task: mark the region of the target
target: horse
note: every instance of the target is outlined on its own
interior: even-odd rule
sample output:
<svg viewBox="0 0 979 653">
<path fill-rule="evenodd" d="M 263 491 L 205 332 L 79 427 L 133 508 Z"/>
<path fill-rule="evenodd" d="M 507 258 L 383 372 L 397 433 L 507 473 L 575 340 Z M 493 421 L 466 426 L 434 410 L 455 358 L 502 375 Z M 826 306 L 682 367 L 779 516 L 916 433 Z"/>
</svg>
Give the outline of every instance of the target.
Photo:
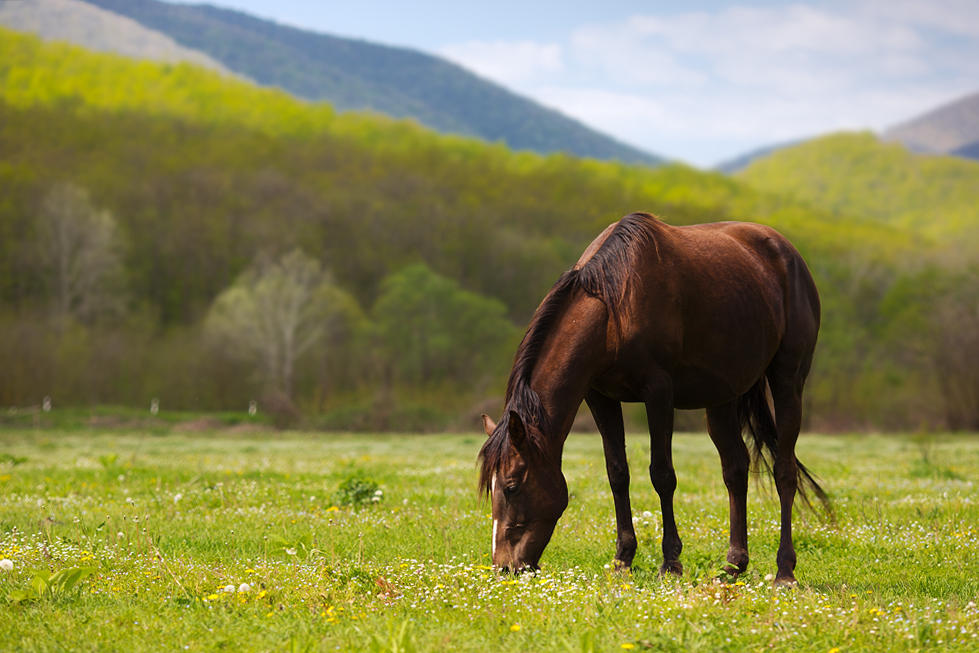
<svg viewBox="0 0 979 653">
<path fill-rule="evenodd" d="M 733 221 L 673 227 L 646 213 L 633 213 L 610 225 L 591 243 L 574 266 L 561 276 L 537 309 L 515 355 L 499 424 L 482 414 L 487 439 L 479 452 L 479 490 L 491 501 L 493 522 L 492 561 L 495 568 L 512 571 L 535 570 L 570 497 L 561 466 L 563 446 L 582 401 L 588 405 L 600 432 L 616 516 L 616 568 L 630 568 L 637 548 L 629 495 L 629 479 L 621 402 L 645 402 L 651 447 L 649 476 L 660 499 L 663 525 L 661 574 L 682 575 L 681 542 L 674 514 L 673 497 L 677 484 L 671 449 L 674 409 L 706 408 L 708 433 L 718 451 L 729 499 L 730 536 L 724 571 L 735 577 L 748 567 L 746 496 L 751 465 L 764 466 L 774 478 L 782 513 L 775 585 L 795 585 L 796 554 L 792 542 L 792 511 L 797 492 L 809 504 L 810 491 L 828 507 L 828 496 L 794 453 L 802 422 L 802 394 L 814 352 L 820 320 L 819 292 L 802 257 L 786 238 L 770 227 Z"/>
</svg>

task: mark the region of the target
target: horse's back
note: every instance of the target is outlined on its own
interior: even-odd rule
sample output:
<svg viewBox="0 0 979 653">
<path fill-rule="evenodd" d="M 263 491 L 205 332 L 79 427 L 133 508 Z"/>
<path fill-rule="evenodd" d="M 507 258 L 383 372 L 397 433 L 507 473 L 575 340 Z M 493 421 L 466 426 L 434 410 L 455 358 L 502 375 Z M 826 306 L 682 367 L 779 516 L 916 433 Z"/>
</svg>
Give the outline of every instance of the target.
<svg viewBox="0 0 979 653">
<path fill-rule="evenodd" d="M 669 226 L 648 216 L 649 236 L 636 260 L 637 278 L 631 333 L 647 361 L 668 370 L 674 380 L 678 406 L 693 407 L 743 393 L 754 384 L 780 350 L 787 345 L 801 357 L 811 356 L 819 323 L 818 294 L 802 258 L 789 241 L 771 227 L 749 223 L 726 222 L 677 227 Z"/>
</svg>

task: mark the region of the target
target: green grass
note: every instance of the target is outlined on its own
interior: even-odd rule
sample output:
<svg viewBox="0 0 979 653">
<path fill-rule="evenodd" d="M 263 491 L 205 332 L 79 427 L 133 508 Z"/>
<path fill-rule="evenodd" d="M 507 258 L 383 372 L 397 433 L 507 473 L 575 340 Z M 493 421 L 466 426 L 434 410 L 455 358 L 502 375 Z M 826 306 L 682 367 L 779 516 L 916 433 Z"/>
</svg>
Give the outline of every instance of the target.
<svg viewBox="0 0 979 653">
<path fill-rule="evenodd" d="M 222 430 L 200 434 L 175 427 L 164 434 L 130 430 L 0 430 L 0 555 L 15 565 L 10 573 L 0 571 L 0 650 L 57 651 L 231 650 L 236 651 L 458 650 L 575 651 L 663 650 L 744 651 L 978 650 L 979 494 L 973 481 L 979 471 L 979 441 L 959 435 L 931 439 L 873 436 L 803 437 L 799 457 L 819 475 L 835 500 L 835 525 L 803 511 L 796 516 L 799 590 L 773 590 L 765 575 L 773 573 L 778 536 L 774 490 L 762 482 L 749 495 L 751 565 L 736 584 L 714 581 L 726 552 L 727 502 L 716 454 L 705 435 L 677 435 L 674 446 L 678 475 L 677 510 L 687 573 L 682 580 L 658 577 L 660 528 L 658 502 L 645 475 L 649 446 L 641 436 L 629 439 L 639 550 L 631 576 L 608 570 L 615 544 L 612 508 L 598 436 L 572 436 L 566 447 L 565 470 L 573 496 L 536 575 L 498 576 L 489 567 L 490 510 L 476 497 L 474 459 L 483 438 L 474 435 L 344 436 Z M 70 588 L 22 600 L 38 570 L 54 571 L 91 566 L 97 570 Z"/>
</svg>

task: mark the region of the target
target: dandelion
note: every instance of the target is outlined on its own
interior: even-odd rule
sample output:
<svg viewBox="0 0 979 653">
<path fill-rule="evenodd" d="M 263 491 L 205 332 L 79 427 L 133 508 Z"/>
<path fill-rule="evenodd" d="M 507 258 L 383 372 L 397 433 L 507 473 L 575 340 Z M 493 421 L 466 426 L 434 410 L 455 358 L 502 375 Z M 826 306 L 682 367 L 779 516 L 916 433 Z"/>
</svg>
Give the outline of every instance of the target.
<svg viewBox="0 0 979 653">
<path fill-rule="evenodd" d="M 832 647 L 834 648 L 829 649 L 829 653 L 838 653 L 840 652 L 840 648 L 836 647 Z"/>
<path fill-rule="evenodd" d="M 223 589 L 224 592 L 229 593 L 234 593 L 236 589 L 234 585 L 232 584 L 228 584 L 230 585 L 226 585 Z"/>
<path fill-rule="evenodd" d="M 14 566 L 12 561 L 6 558 L 0 560 L 0 569 L 7 572 L 11 572 Z"/>
<path fill-rule="evenodd" d="M 239 593 L 243 593 L 250 592 L 251 590 L 251 586 L 247 583 L 241 583 L 239 587 L 238 586 L 238 591 Z"/>
<path fill-rule="evenodd" d="M 510 628 L 511 633 L 512 632 L 518 632 L 521 630 L 521 626 L 518 624 L 513 624 Z"/>
<path fill-rule="evenodd" d="M 635 644 L 628 642 L 621 644 L 621 648 L 623 649 L 630 650 L 635 648 Z"/>
<path fill-rule="evenodd" d="M 297 555 L 297 549 L 295 548 L 286 548 L 285 551 L 288 555 L 293 556 Z"/>
</svg>

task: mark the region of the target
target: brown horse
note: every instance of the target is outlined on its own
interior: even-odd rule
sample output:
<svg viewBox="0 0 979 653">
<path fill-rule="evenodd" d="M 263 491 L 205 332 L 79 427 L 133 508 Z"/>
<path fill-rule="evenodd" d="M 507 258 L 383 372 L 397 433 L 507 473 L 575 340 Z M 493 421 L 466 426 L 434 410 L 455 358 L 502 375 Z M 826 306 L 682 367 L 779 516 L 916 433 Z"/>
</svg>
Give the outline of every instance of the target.
<svg viewBox="0 0 979 653">
<path fill-rule="evenodd" d="M 482 415 L 488 438 L 481 451 L 480 489 L 490 495 L 493 515 L 493 564 L 510 570 L 535 569 L 569 498 L 561 466 L 563 446 L 582 400 L 587 401 L 601 433 L 617 521 L 616 565 L 629 567 L 638 545 L 632 522 L 621 402 L 645 402 L 651 442 L 650 479 L 660 498 L 663 520 L 663 573 L 682 574 L 681 543 L 674 517 L 673 496 L 677 484 L 671 450 L 674 409 L 706 408 L 709 434 L 719 453 L 730 505 L 730 539 L 726 570 L 733 575 L 744 571 L 748 565 L 746 499 L 751 454 L 742 433 L 747 428 L 754 458 L 772 469 L 781 506 L 781 529 L 776 584 L 794 584 L 795 553 L 791 533 L 792 508 L 797 489 L 805 499 L 807 486 L 825 503 L 826 495 L 793 453 L 801 426 L 802 394 L 816 342 L 820 316 L 818 291 L 800 253 L 772 228 L 746 223 L 722 223 L 672 227 L 645 213 L 632 213 L 606 229 L 586 250 L 576 265 L 561 277 L 540 305 L 516 354 L 507 389 L 504 414 L 498 425 Z M 775 416 L 769 408 L 766 387 L 770 390 Z"/>
</svg>

